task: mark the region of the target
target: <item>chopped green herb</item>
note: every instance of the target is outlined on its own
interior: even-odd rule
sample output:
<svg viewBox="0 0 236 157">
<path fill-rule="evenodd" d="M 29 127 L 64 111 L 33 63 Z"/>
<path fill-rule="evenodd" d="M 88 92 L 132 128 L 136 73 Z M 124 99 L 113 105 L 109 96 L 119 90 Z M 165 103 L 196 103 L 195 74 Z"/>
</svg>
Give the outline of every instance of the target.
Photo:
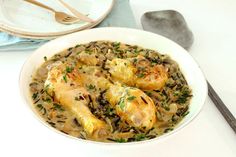
<svg viewBox="0 0 236 157">
<path fill-rule="evenodd" d="M 139 78 L 141 78 L 145 76 L 143 73 L 140 73 L 136 76 Z"/>
<path fill-rule="evenodd" d="M 74 47 L 77 48 L 81 46 L 82 45 L 78 44 Z"/>
<path fill-rule="evenodd" d="M 44 90 L 48 90 L 48 89 L 50 85 L 48 83 L 44 88 Z"/>
<path fill-rule="evenodd" d="M 48 97 L 43 101 L 50 103 L 52 102 L 52 99 Z"/>
<path fill-rule="evenodd" d="M 128 142 L 126 141 L 128 140 L 121 138 L 119 139 L 115 139 L 115 142 L 122 143 Z"/>
<path fill-rule="evenodd" d="M 79 101 L 79 99 L 76 95 L 75 100 L 78 101 Z"/>
<path fill-rule="evenodd" d="M 134 138 L 135 138 L 135 141 L 140 141 L 145 140 L 146 136 L 145 134 L 136 134 Z"/>
<path fill-rule="evenodd" d="M 178 91 L 174 91 L 173 95 L 176 96 L 177 96 L 181 93 Z"/>
<path fill-rule="evenodd" d="M 88 86 L 87 84 L 87 88 L 90 90 L 92 90 L 96 89 L 95 85 L 90 84 Z"/>
<path fill-rule="evenodd" d="M 113 115 L 114 113 L 114 109 L 113 109 L 109 107 L 108 107 L 106 111 L 106 114 L 109 115 Z"/>
<path fill-rule="evenodd" d="M 120 100 L 120 102 L 118 104 L 122 111 L 123 110 L 124 112 L 125 103 L 124 102 L 124 98 L 123 96 Z"/>
<path fill-rule="evenodd" d="M 89 50 L 87 48 L 84 52 L 91 55 L 93 53 Z"/>
<path fill-rule="evenodd" d="M 34 93 L 33 93 L 32 97 L 34 101 L 38 96 L 38 92 Z"/>
<path fill-rule="evenodd" d="M 149 96 L 152 96 L 152 93 L 149 91 L 144 92 Z"/>
<path fill-rule="evenodd" d="M 67 76 L 65 75 L 64 74 L 63 79 L 65 82 L 66 84 L 67 82 Z"/>
<path fill-rule="evenodd" d="M 45 115 L 47 111 L 46 110 L 43 106 L 42 104 L 37 104 L 37 106 L 40 112 L 41 111 L 43 110 L 43 113 L 41 114 Z"/>
<path fill-rule="evenodd" d="M 186 112 L 181 116 L 184 117 L 189 114 L 189 111 Z"/>
<path fill-rule="evenodd" d="M 165 133 L 169 132 L 175 129 L 172 128 L 168 128 L 164 130 L 164 134 Z"/>
<path fill-rule="evenodd" d="M 188 99 L 188 97 L 191 97 L 190 92 L 189 90 L 185 89 L 183 89 L 182 93 L 180 93 L 178 98 L 176 102 L 180 104 L 182 104 L 186 103 L 186 102 Z"/>
<path fill-rule="evenodd" d="M 171 110 L 170 109 L 169 106 L 164 105 L 163 108 L 167 111 Z"/>
<path fill-rule="evenodd" d="M 118 49 L 120 46 L 120 42 L 114 42 L 113 45 L 115 48 L 116 49 Z"/>
<path fill-rule="evenodd" d="M 66 70 L 66 72 L 69 73 L 71 73 L 73 69 L 72 67 L 68 67 L 67 65 Z"/>
<path fill-rule="evenodd" d="M 40 111 L 44 108 L 42 104 L 37 104 L 37 107 L 39 108 L 39 112 Z"/>
<path fill-rule="evenodd" d="M 139 52 L 137 48 L 135 48 L 134 51 L 135 54 L 138 54 Z"/>
<path fill-rule="evenodd" d="M 72 47 L 68 48 L 68 51 L 70 51 L 74 48 Z"/>
<path fill-rule="evenodd" d="M 56 110 L 61 111 L 65 111 L 63 107 L 59 104 L 58 103 L 54 103 L 53 105 L 53 109 Z"/>
<path fill-rule="evenodd" d="M 62 72 L 60 79 L 61 82 L 68 85 L 68 88 L 76 88 L 76 84 L 70 78 L 71 74 L 75 71 L 86 74 L 89 73 L 86 65 L 77 61 L 82 53 L 88 56 L 92 54 L 96 58 L 101 60 L 104 64 L 98 64 L 94 65 L 101 69 L 101 73 L 105 72 L 103 76 L 109 79 L 111 75 L 106 72 L 110 70 L 106 63 L 109 60 L 117 58 L 127 59 L 131 61 L 134 66 L 137 66 L 136 79 L 144 79 L 150 71 L 141 65 L 142 61 L 138 58 L 136 58 L 139 54 L 146 58 L 147 63 L 152 67 L 159 65 L 163 65 L 168 71 L 168 80 L 163 88 L 158 90 L 152 90 L 144 91 L 146 95 L 150 96 L 153 100 L 153 102 L 157 108 L 161 108 L 163 112 L 157 110 L 156 115 L 158 120 L 164 120 L 168 110 L 170 112 L 170 104 L 175 103 L 182 106 L 178 107 L 177 112 L 170 117 L 165 127 L 163 128 L 153 128 L 147 132 L 143 132 L 147 126 L 140 127 L 139 129 L 128 126 L 128 122 L 118 116 L 114 107 L 110 106 L 109 102 L 106 98 L 106 90 L 100 88 L 92 82 L 88 82 L 85 86 L 86 90 L 91 94 L 93 93 L 97 94 L 96 98 L 88 94 L 88 98 L 79 94 L 72 97 L 73 101 L 82 103 L 89 98 L 89 102 L 88 106 L 97 118 L 105 120 L 112 126 L 112 133 L 123 132 L 128 132 L 132 133 L 132 136 L 121 137 L 108 136 L 107 139 L 111 141 L 120 143 L 147 140 L 155 137 L 160 134 L 169 132 L 173 130 L 176 124 L 185 116 L 190 113 L 188 109 L 191 96 L 192 98 L 192 93 L 188 85 L 177 64 L 165 55 L 158 54 L 153 50 L 146 49 L 118 42 L 91 42 L 85 45 L 79 44 L 72 47 L 60 53 L 55 55 L 51 58 L 42 55 L 42 57 L 47 65 L 60 61 L 65 65 L 61 72 Z M 32 76 L 32 82 L 30 85 L 31 95 L 35 108 L 38 112 L 50 125 L 67 134 L 71 134 L 70 132 L 66 132 L 61 128 L 70 118 L 66 111 L 65 107 L 54 99 L 55 91 L 51 89 L 51 84 L 45 83 L 46 73 L 42 77 Z M 127 103 L 131 103 L 139 100 L 144 104 L 149 104 L 146 98 L 142 96 L 137 96 L 133 94 L 131 89 L 136 89 L 136 88 L 121 84 L 124 90 L 116 105 L 120 112 L 127 112 Z M 77 137 L 85 139 L 88 138 L 84 130 L 80 130 Z M 72 118 L 73 125 L 70 127 L 82 127 L 75 118 Z M 122 66 L 128 66 L 128 63 L 122 63 Z M 52 117 L 51 117 L 51 113 L 58 113 Z M 47 72 L 46 65 L 40 68 L 44 68 Z M 148 123 L 155 123 L 152 119 Z"/>
<path fill-rule="evenodd" d="M 137 97 L 133 96 L 130 96 L 126 99 L 130 101 L 131 101 L 135 99 Z"/>
<path fill-rule="evenodd" d="M 176 102 L 180 104 L 184 104 L 187 100 L 186 97 L 180 96 Z"/>
</svg>

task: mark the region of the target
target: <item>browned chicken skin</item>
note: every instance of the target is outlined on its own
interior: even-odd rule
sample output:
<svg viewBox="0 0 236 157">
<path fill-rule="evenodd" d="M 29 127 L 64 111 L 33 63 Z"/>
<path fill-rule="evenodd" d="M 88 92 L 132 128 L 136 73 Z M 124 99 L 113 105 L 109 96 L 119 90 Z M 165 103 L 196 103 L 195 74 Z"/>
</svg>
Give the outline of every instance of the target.
<svg viewBox="0 0 236 157">
<path fill-rule="evenodd" d="M 71 73 L 67 73 L 67 74 L 64 73 L 66 66 L 65 64 L 61 64 L 61 65 L 54 67 L 49 71 L 47 81 L 46 79 L 45 85 L 48 90 L 49 94 L 50 94 L 59 102 L 65 107 L 71 110 L 75 115 L 78 120 L 82 125 L 84 129 L 88 135 L 94 138 L 98 138 L 104 136 L 108 133 L 108 127 L 105 122 L 102 121 L 97 118 L 92 114 L 87 105 L 88 104 L 90 100 L 88 98 L 89 93 L 87 91 L 84 87 L 82 87 L 84 77 L 77 72 L 79 71 L 75 70 L 71 71 Z"/>
<path fill-rule="evenodd" d="M 162 65 L 151 65 L 150 61 L 148 61 L 145 57 L 141 56 L 136 56 L 138 57 L 128 59 L 124 59 L 116 58 L 106 64 L 113 78 L 118 81 L 130 86 L 135 86 L 143 90 L 158 90 L 162 88 L 165 84 L 168 78 L 167 73 Z"/>
<path fill-rule="evenodd" d="M 144 92 L 139 89 L 131 87 L 123 87 L 119 85 L 115 85 L 111 87 L 110 87 L 106 94 L 106 97 L 110 103 L 115 108 L 117 113 L 121 118 L 124 122 L 125 121 L 131 126 L 143 131 L 147 131 L 151 129 L 156 121 L 156 113 L 155 106 L 151 98 L 144 93 Z"/>
<path fill-rule="evenodd" d="M 112 83 L 109 81 L 99 72 L 102 70 L 95 66 L 91 62 L 91 60 L 95 60 L 96 64 L 97 64 L 95 56 L 88 57 L 87 54 L 82 54 L 78 60 L 78 64 L 73 68 L 67 69 L 72 66 L 65 63 L 61 63 L 53 67 L 49 70 L 48 77 L 45 83 L 45 87 L 47 88 L 49 94 L 53 96 L 59 102 L 73 112 L 78 120 L 82 125 L 86 133 L 90 136 L 94 138 L 102 137 L 107 135 L 110 131 L 107 124 L 103 121 L 94 116 L 89 109 L 88 104 L 91 100 L 87 97 L 92 93 L 85 88 L 89 85 L 94 86 L 101 89 L 106 90 L 106 98 L 111 105 L 111 107 L 115 109 L 118 116 L 120 116 L 122 120 L 126 122 L 131 126 L 143 131 L 147 131 L 151 129 L 156 121 L 156 111 L 155 106 L 151 98 L 145 94 L 142 90 L 134 87 L 129 87 L 121 86 L 119 82 L 120 78 L 117 79 L 117 83 Z M 150 87 L 142 85 L 142 81 L 149 81 L 148 78 L 144 78 L 144 80 L 139 80 L 138 78 L 134 77 L 136 81 L 135 85 L 146 89 Z M 83 65 L 83 69 L 87 71 L 87 73 L 83 73 L 77 69 Z M 128 60 L 121 60 L 121 62 L 129 64 L 131 62 Z M 132 84 L 132 72 L 129 79 L 130 79 L 128 84 Z M 135 67 L 131 67 L 131 71 L 136 69 Z M 128 75 L 128 73 L 124 73 L 124 75 Z M 152 78 L 152 74 L 150 74 L 150 78 Z M 117 70 L 113 71 L 117 73 Z M 96 96 L 96 92 L 94 95 Z"/>
</svg>

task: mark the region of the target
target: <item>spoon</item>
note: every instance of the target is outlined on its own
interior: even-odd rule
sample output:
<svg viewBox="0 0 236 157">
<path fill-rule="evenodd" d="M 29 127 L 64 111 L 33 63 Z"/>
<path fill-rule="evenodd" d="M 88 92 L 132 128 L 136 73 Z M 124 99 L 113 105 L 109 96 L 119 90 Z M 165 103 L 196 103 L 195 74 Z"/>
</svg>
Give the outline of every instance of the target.
<svg viewBox="0 0 236 157">
<path fill-rule="evenodd" d="M 80 19 L 73 16 L 67 14 L 63 12 L 59 12 L 50 7 L 47 6 L 34 0 L 23 0 L 25 1 L 38 6 L 51 11 L 55 13 L 55 19 L 58 23 L 65 24 L 67 25 L 76 23 L 80 21 Z"/>
</svg>

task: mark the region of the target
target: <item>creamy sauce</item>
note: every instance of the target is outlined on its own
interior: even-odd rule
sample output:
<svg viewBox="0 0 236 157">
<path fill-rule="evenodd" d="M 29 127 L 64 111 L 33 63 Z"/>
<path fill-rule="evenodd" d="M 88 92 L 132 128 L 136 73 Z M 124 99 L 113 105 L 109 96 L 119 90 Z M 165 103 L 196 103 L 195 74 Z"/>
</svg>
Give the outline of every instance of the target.
<svg viewBox="0 0 236 157">
<path fill-rule="evenodd" d="M 32 94 L 33 105 L 37 110 L 40 116 L 50 125 L 56 129 L 66 134 L 76 137 L 84 139 L 107 142 L 128 142 L 146 140 L 154 138 L 173 130 L 176 125 L 181 121 L 184 116 L 188 114 L 188 107 L 190 103 L 191 96 L 191 90 L 188 85 L 176 62 L 166 55 L 161 54 L 156 51 L 132 45 L 125 44 L 117 42 L 101 41 L 97 41 L 81 45 L 77 45 L 55 55 L 49 59 L 45 56 L 45 62 L 40 66 L 32 77 L 32 82 L 29 86 Z M 66 75 L 62 79 L 68 84 L 68 75 L 76 68 L 77 73 L 91 76 L 83 82 L 83 87 L 88 91 L 90 102 L 87 106 L 93 115 L 98 119 L 106 123 L 109 128 L 109 134 L 102 137 L 94 137 L 89 135 L 73 112 L 66 106 L 62 104 L 49 93 L 45 84 L 50 69 L 59 64 L 71 65 L 65 68 Z M 155 106 L 155 114 L 156 120 L 154 125 L 149 129 L 144 128 L 132 127 L 124 119 L 117 109 L 110 103 L 114 100 L 108 100 L 105 95 L 108 91 L 106 85 L 102 82 L 100 86 L 95 80 L 103 76 L 112 85 L 118 82 L 127 88 L 140 88 L 147 97 L 150 97 Z M 162 80 L 163 87 L 153 81 L 153 85 L 157 85 L 153 91 L 152 87 L 151 80 L 142 79 L 151 73 L 149 68 L 144 64 L 140 62 L 144 60 L 150 67 L 161 67 L 162 71 L 166 73 L 164 82 Z M 132 66 L 136 66 L 138 70 L 132 75 L 128 76 L 129 72 L 124 77 L 114 76 L 119 72 L 112 70 L 112 66 L 120 66 L 113 60 L 117 58 L 119 62 L 124 60 L 125 72 Z M 130 101 L 137 99 L 134 95 L 125 98 Z M 119 98 L 119 102 L 114 103 L 122 106 L 123 97 Z M 80 101 L 81 97 L 75 97 L 75 100 Z M 146 87 L 146 81 L 151 85 Z M 138 80 L 136 84 L 134 80 Z M 143 103 L 147 103 L 145 99 Z M 117 92 L 115 91 L 113 97 Z M 131 78 L 135 76 L 135 79 Z M 130 79 L 132 81 L 126 81 Z"/>
</svg>

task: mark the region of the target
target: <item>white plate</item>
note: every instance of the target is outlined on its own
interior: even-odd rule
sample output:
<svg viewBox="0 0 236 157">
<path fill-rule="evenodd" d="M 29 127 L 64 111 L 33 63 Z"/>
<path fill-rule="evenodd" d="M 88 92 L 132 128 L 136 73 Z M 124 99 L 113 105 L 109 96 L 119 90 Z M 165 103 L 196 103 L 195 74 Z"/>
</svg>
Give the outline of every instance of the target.
<svg viewBox="0 0 236 157">
<path fill-rule="evenodd" d="M 70 33 L 76 31 L 92 27 L 101 22 L 110 11 L 113 5 L 113 0 L 64 0 L 69 4 L 78 10 L 92 19 L 96 21 L 96 22 L 92 24 L 87 22 L 81 22 L 71 25 L 64 25 L 56 22 L 54 18 L 54 13 L 39 7 L 31 4 L 22 0 L 0 0 L 0 29 L 7 32 L 15 35 L 24 36 L 44 38 L 49 38 L 54 36 L 58 36 Z M 58 11 L 67 12 L 65 13 L 72 14 L 57 0 L 38 0 L 38 1 L 51 7 Z"/>
<path fill-rule="evenodd" d="M 85 154 L 91 150 L 98 154 L 101 153 L 101 149 L 104 149 L 111 157 L 115 154 L 124 153 L 128 156 L 140 156 L 145 152 L 151 152 L 156 149 L 158 149 L 159 142 L 165 139 L 171 140 L 170 135 L 178 133 L 181 129 L 187 125 L 197 116 L 204 104 L 207 94 L 207 86 L 206 81 L 199 67 L 192 57 L 183 48 L 172 41 L 162 36 L 152 33 L 134 29 L 122 28 L 114 28 L 110 27 L 108 28 L 99 28 L 86 30 L 61 37 L 47 43 L 35 51 L 28 59 L 25 63 L 21 71 L 19 83 L 22 96 L 24 100 L 29 107 L 41 121 L 44 124 L 58 133 L 65 135 L 48 125 L 38 114 L 35 108 L 32 104 L 29 87 L 29 83 L 31 82 L 31 76 L 35 71 L 44 61 L 44 55 L 49 58 L 55 54 L 78 44 L 83 44 L 92 41 L 102 40 L 117 41 L 129 44 L 136 45 L 155 50 L 163 54 L 168 54 L 171 58 L 177 62 L 187 81 L 192 90 L 193 96 L 190 103 L 189 109 L 190 113 L 182 120 L 174 130 L 159 137 L 150 140 L 137 142 L 125 143 L 106 143 L 84 140 L 71 137 L 76 140 L 77 140 L 78 148 L 85 148 L 79 150 L 81 154 Z M 65 136 L 72 137 L 67 135 Z"/>
</svg>

